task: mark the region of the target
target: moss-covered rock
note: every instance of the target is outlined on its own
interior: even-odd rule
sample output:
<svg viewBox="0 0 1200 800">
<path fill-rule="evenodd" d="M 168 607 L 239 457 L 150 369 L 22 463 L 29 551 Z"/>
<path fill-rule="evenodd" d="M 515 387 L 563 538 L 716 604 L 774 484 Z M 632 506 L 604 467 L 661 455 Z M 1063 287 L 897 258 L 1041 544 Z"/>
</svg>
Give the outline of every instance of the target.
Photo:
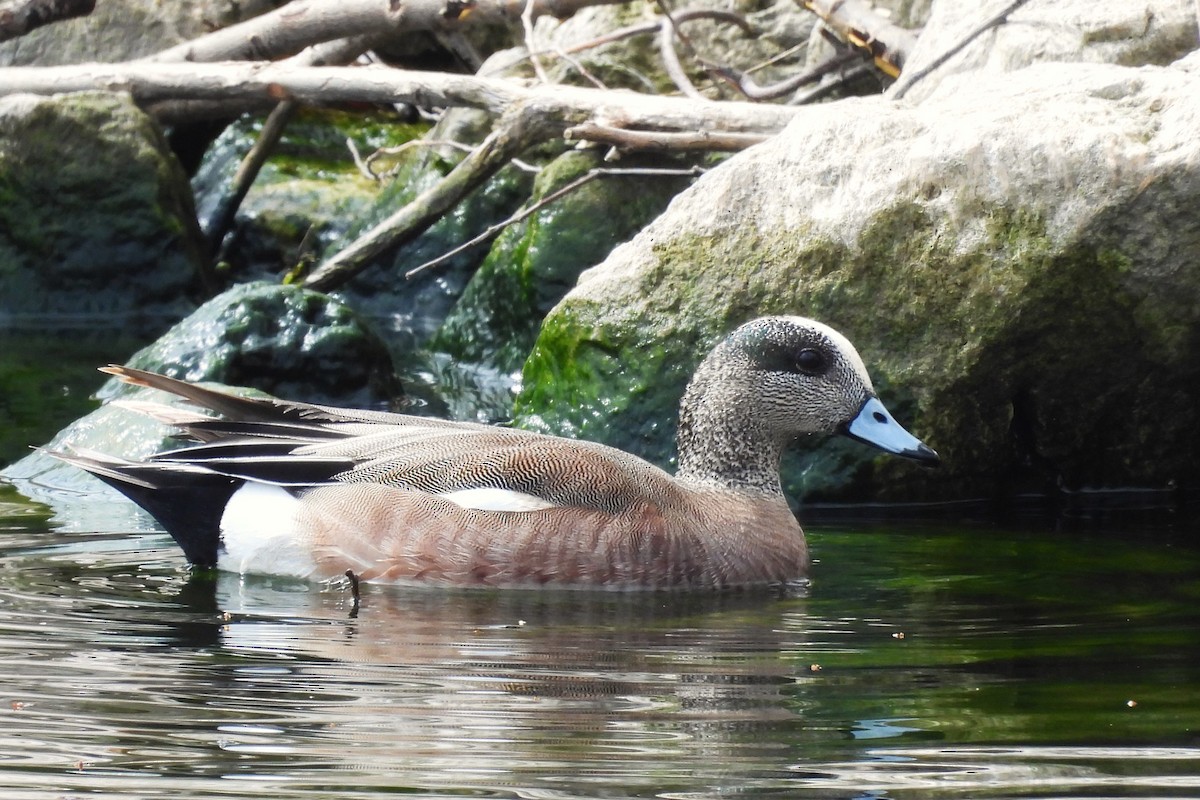
<svg viewBox="0 0 1200 800">
<path fill-rule="evenodd" d="M 328 296 L 297 287 L 263 283 L 238 285 L 210 301 L 127 361 L 129 366 L 161 372 L 181 379 L 249 386 L 284 397 L 361 406 L 377 405 L 391 400 L 391 361 L 385 344 L 348 307 Z M 128 387 L 115 382 L 100 393 L 105 398 Z"/>
<path fill-rule="evenodd" d="M 684 187 L 686 178 L 627 175 L 595 179 L 502 232 L 430 346 L 460 359 L 491 365 L 507 373 L 519 369 L 532 347 L 541 319 L 574 285 L 581 271 L 601 261 L 616 245 L 630 237 L 660 213 L 674 195 Z M 534 203 L 585 175 L 590 170 L 602 166 L 602 155 L 595 151 L 573 151 L 560 156 L 539 174 L 530 202 Z M 638 164 L 631 160 L 622 166 L 633 167 Z"/>
<path fill-rule="evenodd" d="M 1200 203 L 1200 74 L 1183 68 L 1125 68 L 1096 65 L 1046 65 L 937 95 L 915 110 L 862 99 L 813 109 L 774 141 L 740 155 L 705 176 L 641 234 L 589 273 L 548 318 L 524 371 L 518 414 L 523 424 L 607 441 L 665 461 L 671 451 L 668 421 L 692 367 L 716 338 L 748 317 L 779 312 L 807 314 L 833 324 L 859 345 L 884 399 L 899 419 L 943 454 L 945 468 L 927 472 L 848 443 L 802 457 L 789 481 L 811 497 L 842 500 L 1010 496 L 1021 491 L 1094 487 L 1196 485 L 1195 453 L 1200 451 L 1200 220 L 1193 211 Z"/>
<path fill-rule="evenodd" d="M 188 311 L 187 290 L 194 288 L 201 263 L 199 235 L 187 180 L 170 154 L 159 128 L 124 95 L 106 93 L 83 93 L 51 97 L 11 96 L 0 100 L 0 322 L 52 329 L 55 316 L 92 317 L 103 327 L 159 330 Z"/>
</svg>

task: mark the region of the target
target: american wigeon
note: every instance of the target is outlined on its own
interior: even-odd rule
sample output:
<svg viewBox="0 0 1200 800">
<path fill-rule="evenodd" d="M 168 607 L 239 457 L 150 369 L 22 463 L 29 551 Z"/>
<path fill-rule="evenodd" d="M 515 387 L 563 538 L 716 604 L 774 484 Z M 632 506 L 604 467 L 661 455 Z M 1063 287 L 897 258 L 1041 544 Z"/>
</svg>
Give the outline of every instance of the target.
<svg viewBox="0 0 1200 800">
<path fill-rule="evenodd" d="M 119 489 L 161 522 L 194 565 L 246 572 L 282 574 L 320 580 L 352 572 L 362 580 L 456 585 L 523 586 L 551 585 L 635 589 L 731 587 L 785 582 L 806 576 L 810 562 L 804 536 L 781 491 L 779 468 L 784 446 L 803 433 L 840 433 L 926 464 L 937 463 L 937 454 L 901 427 L 878 400 L 859 354 L 842 335 L 823 324 L 799 317 L 768 317 L 744 324 L 717 345 L 698 367 L 682 399 L 678 429 L 678 472 L 674 477 L 640 458 L 607 446 L 513 429 L 372 411 L 341 409 L 281 400 L 243 398 L 141 370 L 114 366 L 104 370 L 129 383 L 165 390 L 220 415 L 215 418 L 168 405 L 130 404 L 176 427 L 196 443 L 136 463 L 84 451 L 59 455 Z"/>
</svg>

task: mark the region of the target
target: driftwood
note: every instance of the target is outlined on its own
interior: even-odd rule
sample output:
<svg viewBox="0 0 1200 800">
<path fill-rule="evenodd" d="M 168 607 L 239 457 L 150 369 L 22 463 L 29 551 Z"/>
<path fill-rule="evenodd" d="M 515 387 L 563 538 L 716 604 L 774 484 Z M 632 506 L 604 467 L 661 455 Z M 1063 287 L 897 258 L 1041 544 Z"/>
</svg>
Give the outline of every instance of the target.
<svg viewBox="0 0 1200 800">
<path fill-rule="evenodd" d="M 94 9 L 96 0 L 9 0 L 0 3 L 0 42 L 20 37 L 39 27 L 62 20 L 89 15 Z"/>
<path fill-rule="evenodd" d="M 528 4 L 522 0 L 406 0 L 402 3 L 379 0 L 296 0 L 274 11 L 160 52 L 146 60 L 208 62 L 238 60 L 273 60 L 294 54 L 311 45 L 343 38 L 361 36 L 384 36 L 416 31 L 451 33 L 469 26 L 511 24 L 518 23 Z M 627 0 L 530 0 L 529 13 L 532 17 L 547 16 L 567 18 L 586 6 L 623 3 Z"/>
<path fill-rule="evenodd" d="M 687 80 L 675 50 L 677 40 L 692 50 L 678 24 L 697 17 L 716 17 L 749 30 L 744 20 L 726 12 L 680 10 L 659 21 L 635 26 L 583 44 L 583 48 L 626 35 L 659 31 L 661 47 L 674 78 L 689 97 L 672 97 L 455 74 L 409 71 L 378 66 L 340 67 L 403 32 L 425 31 L 446 39 L 459 36 L 468 25 L 522 25 L 532 51 L 532 19 L 544 15 L 566 18 L 585 6 L 624 2 L 620 0 L 407 0 L 403 3 L 377 0 L 295 0 L 277 10 L 131 63 L 0 69 L 0 96 L 20 92 L 47 94 L 94 89 L 124 91 L 165 124 L 226 117 L 245 111 L 276 109 L 273 119 L 282 122 L 296 105 L 353 102 L 390 105 L 404 102 L 422 108 L 467 107 L 480 109 L 497 119 L 492 133 L 437 184 L 302 278 L 303 285 L 324 291 L 338 287 L 381 254 L 420 235 L 472 191 L 531 146 L 554 139 L 602 144 L 620 150 L 650 149 L 675 152 L 743 149 L 776 133 L 796 115 L 797 108 L 742 102 L 718 102 L 704 99 Z M 854 46 L 864 48 L 879 65 L 895 64 L 910 45 L 898 34 L 867 36 L 861 29 L 889 30 L 854 1 L 814 2 L 803 3 L 820 9 L 828 24 Z M 699 62 L 711 75 L 732 84 L 753 100 L 780 96 L 851 60 L 843 54 L 834 64 L 770 87 L 759 87 L 745 75 L 725 67 Z M 244 162 L 236 192 L 208 232 L 216 246 L 271 143 L 267 136 Z M 536 68 L 538 52 L 529 55 Z"/>
<path fill-rule="evenodd" d="M 264 101 L 410 103 L 427 107 L 473 107 L 499 118 L 493 133 L 436 185 L 319 266 L 302 284 L 325 291 L 335 288 L 366 267 L 374 257 L 416 237 L 512 159 L 534 144 L 563 137 L 626 148 L 649 147 L 677 149 L 741 149 L 779 131 L 799 112 L 797 108 L 739 102 L 721 102 L 561 85 L 525 85 L 517 81 L 371 67 L 295 67 L 285 64 L 190 64 L 140 63 L 70 67 L 12 68 L 0 72 L 0 95 L 18 92 L 44 94 L 100 88 L 127 91 L 142 104 L 165 99 L 232 99 Z"/>
<path fill-rule="evenodd" d="M 562 85 L 529 85 L 511 80 L 444 73 L 409 71 L 378 66 L 358 67 L 295 67 L 281 63 L 184 64 L 146 62 L 46 67 L 10 67 L 0 71 L 0 96 L 23 92 L 43 95 L 91 90 L 126 91 L 141 105 L 167 100 L 232 100 L 274 103 L 290 99 L 304 103 L 359 102 L 386 104 L 405 102 L 424 107 L 471 107 L 499 116 L 519 105 L 534 106 L 558 135 L 568 128 L 591 122 L 607 128 L 669 132 L 713 131 L 769 135 L 777 132 L 798 113 L 796 108 L 740 102 L 722 102 Z"/>
</svg>

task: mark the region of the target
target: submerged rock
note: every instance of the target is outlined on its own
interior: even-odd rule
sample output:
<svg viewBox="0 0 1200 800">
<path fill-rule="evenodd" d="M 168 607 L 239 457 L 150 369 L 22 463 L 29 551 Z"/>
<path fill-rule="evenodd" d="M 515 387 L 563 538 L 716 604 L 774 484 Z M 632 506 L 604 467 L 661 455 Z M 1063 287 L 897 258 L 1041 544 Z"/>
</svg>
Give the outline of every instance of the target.
<svg viewBox="0 0 1200 800">
<path fill-rule="evenodd" d="M 877 458 L 849 443 L 808 455 L 791 480 L 815 497 L 839 499 L 961 497 L 1092 486 L 1195 486 L 1200 431 L 1200 193 L 1200 76 L 1195 56 L 1175 66 L 1132 68 L 1095 64 L 1046 64 L 999 76 L 952 79 L 915 109 L 881 99 L 849 100 L 810 109 L 780 136 L 727 162 L 701 179 L 641 234 L 585 276 L 548 318 L 525 370 L 518 418 L 526 425 L 596 438 L 667 460 L 671 431 L 656 424 L 669 419 L 691 368 L 713 340 L 747 318 L 772 311 L 810 315 L 837 326 L 859 346 L 886 401 L 899 419 L 943 454 L 946 466 L 936 473 Z"/>
</svg>

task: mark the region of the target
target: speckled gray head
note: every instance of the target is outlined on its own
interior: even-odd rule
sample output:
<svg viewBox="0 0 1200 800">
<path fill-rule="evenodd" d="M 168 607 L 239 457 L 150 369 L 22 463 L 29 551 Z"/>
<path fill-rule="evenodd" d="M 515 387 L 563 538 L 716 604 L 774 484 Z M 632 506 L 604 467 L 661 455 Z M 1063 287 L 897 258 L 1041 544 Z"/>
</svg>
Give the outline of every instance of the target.
<svg viewBox="0 0 1200 800">
<path fill-rule="evenodd" d="M 785 444 L 804 434 L 843 434 L 883 450 L 930 465 L 939 462 L 935 452 L 899 425 L 877 398 L 865 365 L 853 345 L 842 334 L 825 324 L 802 317 L 780 316 L 756 319 L 739 327 L 714 349 L 697 370 L 682 403 L 679 429 L 680 475 L 686 479 L 765 488 L 776 486 L 779 458 Z"/>
</svg>

